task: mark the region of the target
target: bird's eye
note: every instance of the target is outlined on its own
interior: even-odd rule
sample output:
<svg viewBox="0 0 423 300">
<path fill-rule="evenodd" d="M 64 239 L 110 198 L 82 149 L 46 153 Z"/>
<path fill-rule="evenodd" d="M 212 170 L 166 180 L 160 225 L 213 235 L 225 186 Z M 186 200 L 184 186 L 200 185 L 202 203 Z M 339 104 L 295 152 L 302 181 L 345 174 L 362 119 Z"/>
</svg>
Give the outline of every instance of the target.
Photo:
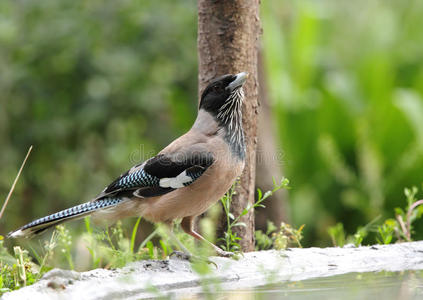
<svg viewBox="0 0 423 300">
<path fill-rule="evenodd" d="M 222 86 L 220 85 L 214 85 L 212 88 L 213 92 L 217 93 L 221 93 L 223 90 Z"/>
</svg>

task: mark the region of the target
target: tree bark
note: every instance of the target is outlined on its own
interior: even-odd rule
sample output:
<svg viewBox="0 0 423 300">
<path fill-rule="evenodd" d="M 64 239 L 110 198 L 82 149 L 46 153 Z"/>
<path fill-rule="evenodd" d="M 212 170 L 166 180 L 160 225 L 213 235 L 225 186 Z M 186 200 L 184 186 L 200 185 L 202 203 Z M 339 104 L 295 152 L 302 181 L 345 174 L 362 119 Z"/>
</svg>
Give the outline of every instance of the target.
<svg viewBox="0 0 423 300">
<path fill-rule="evenodd" d="M 260 111 L 258 125 L 258 141 L 256 159 L 257 168 L 256 169 L 256 186 L 264 192 L 273 189 L 273 177 L 277 182 L 283 178 L 283 153 L 277 138 L 279 135 L 273 119 L 269 98 L 267 91 L 267 85 L 265 67 L 263 61 L 262 49 L 260 50 L 258 56 L 259 97 L 260 99 Z M 272 195 L 271 199 L 266 200 L 265 204 L 266 208 L 257 210 L 255 215 L 256 229 L 266 230 L 267 225 L 267 221 L 272 221 L 278 227 L 282 221 L 289 223 L 289 211 L 288 194 L 287 190 L 283 189 Z"/>
<path fill-rule="evenodd" d="M 236 217 L 249 204 L 254 203 L 257 132 L 258 98 L 258 73 L 257 68 L 258 42 L 261 29 L 259 17 L 259 0 L 198 0 L 198 42 L 199 64 L 199 89 L 200 93 L 211 79 L 224 74 L 246 71 L 251 75 L 244 87 L 245 97 L 243 109 L 243 123 L 247 146 L 246 164 L 235 196 L 232 203 L 232 212 Z M 254 212 L 252 211 L 241 219 L 248 225 L 244 227 L 235 227 L 236 232 L 242 239 L 240 243 L 242 251 L 254 251 Z"/>
</svg>

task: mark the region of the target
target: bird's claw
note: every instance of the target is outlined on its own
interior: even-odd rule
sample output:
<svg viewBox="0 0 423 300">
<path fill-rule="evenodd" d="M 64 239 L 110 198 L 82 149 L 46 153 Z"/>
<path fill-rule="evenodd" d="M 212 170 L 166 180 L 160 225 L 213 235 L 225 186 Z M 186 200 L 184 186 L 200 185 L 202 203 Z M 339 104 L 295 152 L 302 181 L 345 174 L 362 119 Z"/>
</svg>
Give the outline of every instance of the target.
<svg viewBox="0 0 423 300">
<path fill-rule="evenodd" d="M 187 253 L 180 251 L 172 251 L 174 252 L 170 253 L 169 258 L 170 258 L 174 257 L 178 259 L 191 261 L 192 257 L 192 254 Z"/>
<path fill-rule="evenodd" d="M 208 263 L 209 264 L 213 264 L 216 268 L 217 269 L 218 267 L 216 263 L 212 261 L 208 258 L 203 257 L 195 255 L 192 255 L 192 254 L 179 251 L 173 251 L 169 256 L 169 258 L 173 258 L 172 257 L 183 260 L 186 260 L 190 262 L 199 261 L 204 261 Z"/>
<path fill-rule="evenodd" d="M 221 257 L 223 257 L 230 258 L 235 256 L 235 253 L 234 252 L 230 252 L 219 249 L 220 250 L 216 251 L 217 255 Z"/>
</svg>

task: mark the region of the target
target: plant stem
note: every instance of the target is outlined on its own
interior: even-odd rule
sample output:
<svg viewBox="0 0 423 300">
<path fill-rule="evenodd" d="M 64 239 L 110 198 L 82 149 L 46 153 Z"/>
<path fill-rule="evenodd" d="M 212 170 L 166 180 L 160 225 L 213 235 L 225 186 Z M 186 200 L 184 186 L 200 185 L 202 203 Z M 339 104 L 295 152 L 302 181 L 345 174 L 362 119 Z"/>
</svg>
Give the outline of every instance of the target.
<svg viewBox="0 0 423 300">
<path fill-rule="evenodd" d="M 148 237 L 147 235 L 147 238 L 143 241 L 139 247 L 139 249 L 140 249 L 144 248 L 147 243 L 158 233 L 159 229 L 160 228 L 156 228 Z"/>
<path fill-rule="evenodd" d="M 408 241 L 411 241 L 411 215 L 413 210 L 418 206 L 423 204 L 423 199 L 422 199 L 413 203 L 409 208 L 407 214 L 407 229 L 406 236 Z"/>
<path fill-rule="evenodd" d="M 0 219 L 2 218 L 4 211 L 15 188 L 17 182 L 19 178 L 25 164 L 30 154 L 33 147 L 32 145 L 31 145 L 28 150 L 23 162 L 14 181 L 10 190 L 7 196 L 2 208 L 0 212 Z"/>
</svg>

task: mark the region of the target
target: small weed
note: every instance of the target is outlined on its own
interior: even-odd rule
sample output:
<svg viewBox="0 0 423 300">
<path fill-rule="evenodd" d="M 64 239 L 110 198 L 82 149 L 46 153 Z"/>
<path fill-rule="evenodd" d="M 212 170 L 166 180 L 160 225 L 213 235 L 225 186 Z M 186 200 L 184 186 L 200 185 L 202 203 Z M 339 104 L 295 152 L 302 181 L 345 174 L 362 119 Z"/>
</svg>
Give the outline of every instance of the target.
<svg viewBox="0 0 423 300">
<path fill-rule="evenodd" d="M 159 228 L 159 226 L 144 240 L 138 248 L 136 248 L 135 239 L 141 218 L 138 218 L 133 227 L 130 237 L 127 237 L 123 230 L 122 223 L 119 221 L 112 227 L 99 233 L 90 234 L 95 238 L 92 239 L 89 234 L 86 240 L 89 241 L 89 251 L 92 257 L 92 261 L 96 266 L 108 268 L 115 268 L 122 267 L 131 262 L 144 259 L 163 259 L 168 255 L 170 247 L 166 242 L 161 239 L 159 242 L 160 247 L 155 247 L 151 240 L 151 239 L 157 235 L 161 235 Z"/>
<path fill-rule="evenodd" d="M 352 243 L 357 247 L 362 244 L 362 243 L 364 239 L 368 234 L 368 227 L 366 226 L 362 227 L 359 227 L 356 232 L 352 237 Z M 369 224 L 371 224 L 370 222 Z"/>
<path fill-rule="evenodd" d="M 256 244 L 255 249 L 258 250 L 267 250 L 272 248 L 273 247 L 274 239 L 272 239 L 271 234 L 275 232 L 278 228 L 271 221 L 267 221 L 267 229 L 265 233 L 260 230 L 255 231 L 255 236 Z"/>
<path fill-rule="evenodd" d="M 249 204 L 241 213 L 239 216 L 235 217 L 231 212 L 231 204 L 233 196 L 236 194 L 236 187 L 239 182 L 235 182 L 235 183 L 230 190 L 221 200 L 224 210 L 226 218 L 227 229 L 224 233 L 224 237 L 217 240 L 224 242 L 221 246 L 223 250 L 233 252 L 240 251 L 240 247 L 239 242 L 241 239 L 234 231 L 233 233 L 233 228 L 239 226 L 246 226 L 246 224 L 240 221 L 241 217 L 245 216 L 250 210 L 255 208 L 260 207 L 264 208 L 263 202 L 274 193 L 279 190 L 283 188 L 288 188 L 289 180 L 284 178 L 278 183 L 273 179 L 273 189 L 263 194 L 261 190 L 257 189 L 258 194 L 257 201 L 252 205 Z"/>
<path fill-rule="evenodd" d="M 363 241 L 370 233 L 374 233 L 374 242 L 380 244 L 390 244 L 394 242 L 407 242 L 412 241 L 413 227 L 413 223 L 422 217 L 423 213 L 423 199 L 417 200 L 416 196 L 418 192 L 417 186 L 410 188 L 405 188 L 404 193 L 406 197 L 407 204 L 405 209 L 399 208 L 395 208 L 395 219 L 391 218 L 387 219 L 380 225 L 375 225 L 380 218 L 380 216 L 376 218 L 364 227 L 359 227 L 355 235 L 347 236 L 342 223 L 339 223 L 329 228 L 328 231 L 334 245 L 342 247 L 345 243 L 352 243 L 356 246 L 361 245 Z"/>
<path fill-rule="evenodd" d="M 302 248 L 301 242 L 300 242 L 303 237 L 302 232 L 303 229 L 305 225 L 301 225 L 298 229 L 293 228 L 292 226 L 283 222 L 282 221 L 280 228 L 278 232 L 273 234 L 275 236 L 274 247 L 275 249 L 280 250 L 285 249 L 289 246 L 294 246 Z"/>
<path fill-rule="evenodd" d="M 337 223 L 336 225 L 329 228 L 328 232 L 332 240 L 334 246 L 342 247 L 346 244 L 354 244 L 357 248 L 369 234 L 369 232 L 378 230 L 376 226 L 375 228 L 375 223 L 380 219 L 380 215 L 364 226 L 360 226 L 353 235 L 348 235 L 345 231 L 342 223 Z"/>
<path fill-rule="evenodd" d="M 236 187 L 238 183 L 237 181 L 226 194 L 221 198 L 221 202 L 223 206 L 226 218 L 227 229 L 224 233 L 224 237 L 217 240 L 225 243 L 220 247 L 226 251 L 240 251 L 240 246 L 238 242 L 242 239 L 236 235 L 236 233 L 231 230 L 237 226 L 245 226 L 245 224 L 241 222 L 235 222 L 236 218 L 230 211 L 231 201 L 232 203 L 232 198 L 236 193 Z"/>
<path fill-rule="evenodd" d="M 423 199 L 417 200 L 416 196 L 418 192 L 418 187 L 412 187 L 411 189 L 407 188 L 404 189 L 404 193 L 406 197 L 407 202 L 407 206 L 405 210 L 403 210 L 400 208 L 396 208 L 395 211 L 396 219 L 397 223 L 394 230 L 396 234 L 399 241 L 412 241 L 413 228 L 412 224 L 418 219 L 422 217 L 423 213 Z"/>
<path fill-rule="evenodd" d="M 74 270 L 74 266 L 71 252 L 72 242 L 72 238 L 70 234 L 68 229 L 63 225 L 58 225 L 57 227 L 56 225 L 56 230 L 58 239 L 58 243 L 61 249 L 60 250 L 66 259 L 71 270 Z"/>
<path fill-rule="evenodd" d="M 377 235 L 376 239 L 379 244 L 390 244 L 393 240 L 396 224 L 395 220 L 391 219 L 387 219 L 382 225 L 378 226 L 377 231 L 378 237 Z"/>
<path fill-rule="evenodd" d="M 395 219 L 389 219 L 385 220 L 383 224 L 377 227 L 377 234 L 376 241 L 380 244 L 389 244 L 395 241 L 402 242 L 408 242 L 412 241 L 413 227 L 413 223 L 417 220 L 421 218 L 423 214 L 423 199 L 417 200 L 416 196 L 418 192 L 418 187 L 413 187 L 411 188 L 405 188 L 404 193 L 406 197 L 407 205 L 405 209 L 399 208 L 395 208 Z"/>
<path fill-rule="evenodd" d="M 256 250 L 265 250 L 273 248 L 273 249 L 280 250 L 286 249 L 288 247 L 293 246 L 302 248 L 301 241 L 303 237 L 302 232 L 305 225 L 303 225 L 298 229 L 293 228 L 291 225 L 282 222 L 278 229 L 272 222 L 268 221 L 266 233 L 264 233 L 260 230 L 255 232 L 256 244 Z"/>
<path fill-rule="evenodd" d="M 28 251 L 24 250 L 19 246 L 15 246 L 13 249 L 15 255 L 11 255 L 3 245 L 3 238 L 1 235 L 0 238 L 0 294 L 9 291 L 15 290 L 25 286 L 33 284 L 38 278 L 37 273 L 39 272 L 39 268 L 32 262 L 31 258 L 28 254 Z"/>
<path fill-rule="evenodd" d="M 336 225 L 329 227 L 328 232 L 331 238 L 333 245 L 336 246 L 342 247 L 345 245 L 346 235 L 343 224 L 341 223 L 337 223 Z"/>
</svg>

